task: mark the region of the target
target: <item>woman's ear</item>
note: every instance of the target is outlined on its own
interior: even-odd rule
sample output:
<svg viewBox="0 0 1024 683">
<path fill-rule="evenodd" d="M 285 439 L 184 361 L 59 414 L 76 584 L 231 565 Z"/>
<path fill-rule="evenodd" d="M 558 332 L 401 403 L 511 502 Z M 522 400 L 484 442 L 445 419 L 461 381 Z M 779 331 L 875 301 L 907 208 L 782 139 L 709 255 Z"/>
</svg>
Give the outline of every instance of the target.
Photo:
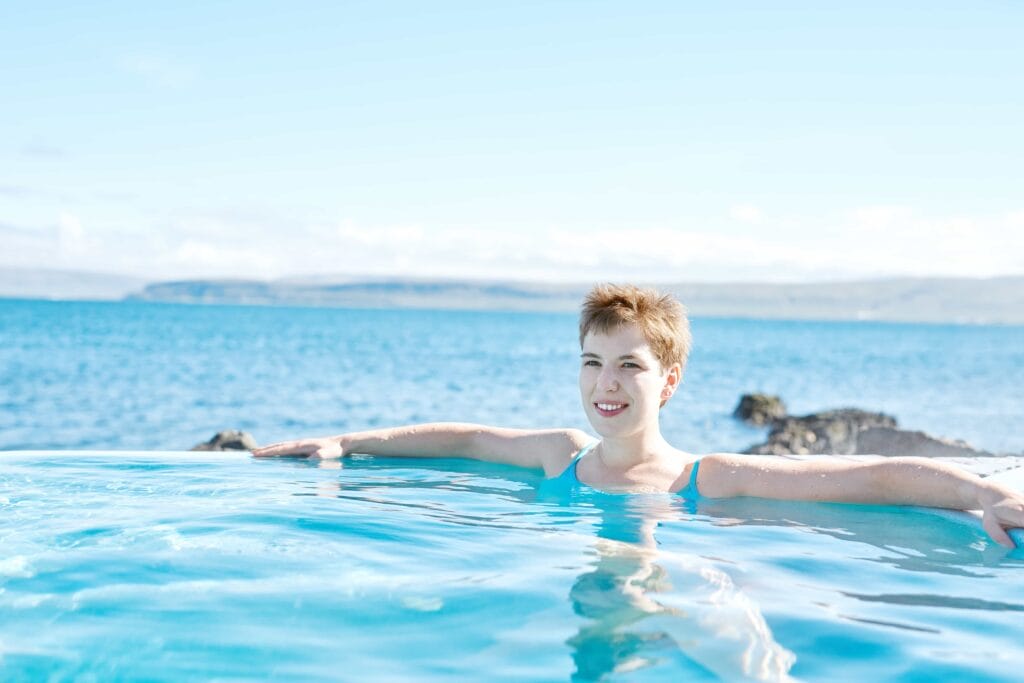
<svg viewBox="0 0 1024 683">
<path fill-rule="evenodd" d="M 676 391 L 681 383 L 682 375 L 681 364 L 677 363 L 669 368 L 661 394 L 661 401 L 660 406 L 663 407 Z"/>
</svg>

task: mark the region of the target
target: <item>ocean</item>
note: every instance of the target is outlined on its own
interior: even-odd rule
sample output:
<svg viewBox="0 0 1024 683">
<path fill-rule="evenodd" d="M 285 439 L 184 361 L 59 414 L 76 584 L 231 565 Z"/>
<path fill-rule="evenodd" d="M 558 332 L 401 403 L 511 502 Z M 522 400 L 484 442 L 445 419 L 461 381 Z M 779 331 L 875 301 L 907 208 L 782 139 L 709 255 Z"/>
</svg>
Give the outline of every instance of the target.
<svg viewBox="0 0 1024 683">
<path fill-rule="evenodd" d="M 567 314 L 178 305 L 174 304 L 0 300 L 0 449 L 102 449 L 185 450 L 225 428 L 250 431 L 259 443 L 415 422 L 458 421 L 527 428 L 576 427 L 589 430 L 579 402 L 576 379 L 579 351 L 575 316 Z M 977 448 L 1000 453 L 1024 453 L 1024 327 L 846 322 L 774 321 L 700 318 L 693 320 L 694 345 L 682 389 L 663 411 L 662 430 L 672 444 L 690 452 L 737 451 L 764 440 L 766 431 L 738 423 L 731 414 L 742 393 L 758 391 L 781 395 L 792 415 L 850 406 L 896 416 L 901 427 L 967 441 Z"/>
</svg>

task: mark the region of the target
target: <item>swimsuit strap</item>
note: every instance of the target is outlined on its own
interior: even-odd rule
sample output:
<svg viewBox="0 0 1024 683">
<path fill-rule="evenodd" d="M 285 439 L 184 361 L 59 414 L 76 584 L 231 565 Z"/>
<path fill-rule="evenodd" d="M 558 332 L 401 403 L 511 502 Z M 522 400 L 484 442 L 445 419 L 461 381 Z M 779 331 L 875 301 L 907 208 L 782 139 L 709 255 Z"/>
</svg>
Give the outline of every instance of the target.
<svg viewBox="0 0 1024 683">
<path fill-rule="evenodd" d="M 570 478 L 578 482 L 579 482 L 576 472 L 579 460 L 588 452 L 594 448 L 600 441 L 595 440 L 580 449 L 574 457 L 570 464 L 559 478 L 563 477 Z"/>
<path fill-rule="evenodd" d="M 678 493 L 684 497 L 689 498 L 697 498 L 701 497 L 697 487 L 697 477 L 700 461 L 700 459 L 696 459 L 692 464 L 691 474 L 687 486 L 679 491 Z"/>
<path fill-rule="evenodd" d="M 578 463 L 583 456 L 594 448 L 600 442 L 597 439 L 580 449 L 564 472 L 557 479 L 565 479 L 580 483 L 576 472 Z M 692 463 L 691 474 L 687 486 L 677 493 L 685 498 L 694 499 L 702 498 L 697 486 L 697 478 L 700 462 L 699 458 Z"/>
</svg>

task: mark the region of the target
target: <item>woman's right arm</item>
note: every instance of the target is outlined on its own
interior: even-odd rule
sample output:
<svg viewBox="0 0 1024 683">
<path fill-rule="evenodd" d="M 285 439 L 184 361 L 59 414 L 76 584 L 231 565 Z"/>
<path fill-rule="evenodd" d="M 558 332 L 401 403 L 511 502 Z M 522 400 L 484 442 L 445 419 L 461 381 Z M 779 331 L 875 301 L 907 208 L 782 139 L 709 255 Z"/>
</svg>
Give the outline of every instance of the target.
<svg viewBox="0 0 1024 683">
<path fill-rule="evenodd" d="M 430 423 L 342 434 L 330 437 L 305 439 L 274 444 L 251 451 L 257 457 L 280 456 L 304 456 L 320 458 L 338 458 L 355 453 L 385 456 L 418 457 L 458 457 L 545 470 L 546 476 L 553 476 L 563 470 L 574 453 L 592 439 L 582 431 L 570 429 L 532 430 L 508 429 L 465 423 Z"/>
</svg>

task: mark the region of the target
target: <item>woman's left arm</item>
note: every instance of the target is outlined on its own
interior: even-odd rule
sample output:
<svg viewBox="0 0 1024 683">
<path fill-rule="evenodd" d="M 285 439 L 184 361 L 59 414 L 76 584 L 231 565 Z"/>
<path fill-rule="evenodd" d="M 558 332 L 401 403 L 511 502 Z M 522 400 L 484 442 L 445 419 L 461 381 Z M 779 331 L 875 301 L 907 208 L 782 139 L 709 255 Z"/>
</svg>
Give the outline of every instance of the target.
<svg viewBox="0 0 1024 683">
<path fill-rule="evenodd" d="M 1024 494 L 999 483 L 986 480 L 958 467 L 925 458 L 909 457 L 890 457 L 870 459 L 853 459 L 842 456 L 826 456 L 810 459 L 792 457 L 727 454 L 706 455 L 701 461 L 697 484 L 701 494 L 710 497 L 750 496 L 779 499 L 898 505 L 915 505 L 966 510 L 971 509 L 983 510 L 983 527 L 994 540 L 1005 546 L 1015 547 L 1004 529 L 1024 526 Z"/>
</svg>

